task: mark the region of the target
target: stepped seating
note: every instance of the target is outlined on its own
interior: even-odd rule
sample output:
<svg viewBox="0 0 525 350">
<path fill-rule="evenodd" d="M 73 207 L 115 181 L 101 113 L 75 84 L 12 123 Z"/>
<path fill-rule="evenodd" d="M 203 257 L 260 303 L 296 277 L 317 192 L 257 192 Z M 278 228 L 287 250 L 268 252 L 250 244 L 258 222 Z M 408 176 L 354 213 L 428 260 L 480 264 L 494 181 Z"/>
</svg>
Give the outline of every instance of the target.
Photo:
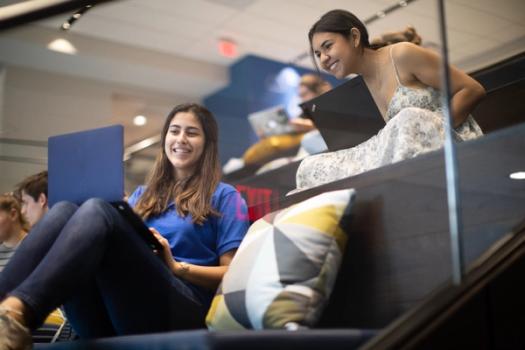
<svg viewBox="0 0 525 350">
<path fill-rule="evenodd" d="M 61 349 L 83 346 L 90 349 L 148 348 L 156 349 L 200 348 L 204 349 L 269 348 L 318 348 L 322 345 L 335 349 L 348 349 L 357 348 L 404 313 L 423 301 L 435 290 L 446 287 L 451 278 L 451 264 L 443 151 L 438 151 L 286 197 L 258 203 L 252 206 L 253 212 L 262 213 L 266 210 L 285 207 L 325 191 L 352 187 L 356 189 L 357 195 L 347 250 L 332 297 L 317 329 L 296 331 L 263 331 L 209 332 L 205 330 L 172 332 L 164 334 L 121 337 L 78 343 L 60 343 L 36 348 Z M 511 128 L 495 132 L 484 137 L 458 146 L 460 185 L 463 211 L 465 262 L 470 266 L 487 249 L 500 241 L 523 217 L 525 210 L 525 195 L 523 184 L 509 178 L 509 174 L 524 164 L 525 123 Z"/>
<path fill-rule="evenodd" d="M 448 232 L 448 216 L 443 151 L 438 151 L 293 195 L 280 201 L 256 204 L 253 212 L 263 213 L 265 208 L 275 209 L 288 206 L 322 192 L 346 188 L 355 188 L 357 193 L 347 252 L 331 302 L 320 325 L 322 327 L 353 327 L 382 328 L 411 307 L 431 291 L 448 281 L 451 273 L 450 246 Z M 495 132 L 477 140 L 458 145 L 458 152 L 462 216 L 464 227 L 464 258 L 468 265 L 519 222 L 525 210 L 525 196 L 522 183 L 509 178 L 509 174 L 523 167 L 525 143 L 525 123 L 515 127 Z"/>
<path fill-rule="evenodd" d="M 365 350 L 399 348 L 405 348 L 426 350 L 434 349 L 521 349 L 525 344 L 525 334 L 522 329 L 525 322 L 525 281 L 522 277 L 525 273 L 525 220 L 507 233 L 508 234 L 470 265 L 459 286 L 448 282 L 439 288 L 417 305 L 383 330 L 362 348 Z"/>
</svg>

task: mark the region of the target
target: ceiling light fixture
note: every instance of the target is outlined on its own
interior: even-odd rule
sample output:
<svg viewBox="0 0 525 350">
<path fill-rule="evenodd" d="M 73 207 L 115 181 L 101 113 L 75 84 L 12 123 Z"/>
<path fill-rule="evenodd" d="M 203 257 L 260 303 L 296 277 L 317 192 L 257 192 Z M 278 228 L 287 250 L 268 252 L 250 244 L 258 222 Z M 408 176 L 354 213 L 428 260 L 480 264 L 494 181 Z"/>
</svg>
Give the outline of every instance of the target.
<svg viewBox="0 0 525 350">
<path fill-rule="evenodd" d="M 390 13 L 404 7 L 406 7 L 412 2 L 417 1 L 415 0 L 400 0 L 400 1 L 388 7 L 383 10 L 376 12 L 376 14 L 366 19 L 362 22 L 366 25 L 370 25 L 369 24 L 375 21 L 383 18 Z"/>
<path fill-rule="evenodd" d="M 77 53 L 77 50 L 72 43 L 67 40 L 62 38 L 58 38 L 50 42 L 47 46 L 48 49 L 54 51 L 67 54 L 73 55 Z"/>
<path fill-rule="evenodd" d="M 147 123 L 147 119 L 146 117 L 142 115 L 137 115 L 139 116 L 134 117 L 133 122 L 136 126 L 142 126 L 146 124 Z"/>
<path fill-rule="evenodd" d="M 519 171 L 517 172 L 512 173 L 508 176 L 512 179 L 517 180 L 525 180 L 525 171 Z"/>
</svg>

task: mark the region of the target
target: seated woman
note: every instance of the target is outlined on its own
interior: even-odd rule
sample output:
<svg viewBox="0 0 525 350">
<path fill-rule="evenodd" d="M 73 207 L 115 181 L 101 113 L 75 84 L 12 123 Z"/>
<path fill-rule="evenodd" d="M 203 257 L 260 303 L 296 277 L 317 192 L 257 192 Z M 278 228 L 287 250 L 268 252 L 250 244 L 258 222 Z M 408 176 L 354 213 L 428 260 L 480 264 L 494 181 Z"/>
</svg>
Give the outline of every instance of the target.
<svg viewBox="0 0 525 350">
<path fill-rule="evenodd" d="M 30 348 L 29 329 L 36 328 L 53 308 L 63 304 L 75 331 L 82 337 L 94 337 L 155 332 L 203 327 L 204 319 L 214 293 L 248 228 L 247 211 L 244 201 L 233 187 L 220 182 L 217 122 L 208 110 L 196 104 L 184 104 L 174 108 L 168 116 L 162 130 L 161 149 L 146 185 L 137 189 L 128 201 L 144 220 L 163 247 L 157 257 L 122 215 L 110 204 L 98 199 L 90 199 L 79 207 L 64 202 L 54 205 L 32 229 L 0 276 L 0 298 L 5 298 L 0 304 L 0 348 Z"/>
<path fill-rule="evenodd" d="M 352 74 L 361 74 L 387 124 L 378 134 L 361 144 L 352 148 L 308 157 L 303 160 L 296 174 L 296 185 L 298 190 L 314 187 L 418 155 L 442 147 L 444 138 L 444 121 L 440 96 L 440 57 L 431 51 L 408 42 L 397 43 L 377 49 L 369 44 L 368 33 L 363 23 L 351 13 L 343 10 L 333 10 L 322 16 L 311 28 L 308 35 L 312 54 L 318 61 L 322 69 L 340 79 Z M 472 139 L 482 135 L 482 131 L 470 114 L 485 94 L 484 88 L 477 82 L 466 74 L 450 66 L 451 90 L 451 109 L 455 138 L 459 141 Z"/>
</svg>

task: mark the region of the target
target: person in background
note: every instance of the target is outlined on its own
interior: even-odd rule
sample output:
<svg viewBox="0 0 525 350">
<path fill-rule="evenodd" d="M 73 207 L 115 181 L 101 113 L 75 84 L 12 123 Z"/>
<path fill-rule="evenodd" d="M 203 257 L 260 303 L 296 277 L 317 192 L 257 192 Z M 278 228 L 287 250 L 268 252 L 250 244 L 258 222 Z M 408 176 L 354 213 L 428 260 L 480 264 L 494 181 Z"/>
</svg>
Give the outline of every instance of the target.
<svg viewBox="0 0 525 350">
<path fill-rule="evenodd" d="M 26 236 L 29 229 L 29 225 L 25 219 L 21 212 L 21 207 L 19 202 L 15 196 L 11 194 L 0 195 L 0 274 L 16 251 L 20 243 Z"/>
<path fill-rule="evenodd" d="M 313 25 L 308 34 L 313 60 L 325 71 L 339 79 L 343 79 L 351 74 L 358 74 L 362 76 L 386 124 L 379 133 L 361 144 L 351 148 L 307 157 L 301 163 L 296 174 L 296 186 L 299 191 L 351 176 L 443 147 L 444 135 L 444 119 L 441 101 L 440 57 L 432 51 L 408 42 L 402 42 L 378 48 L 370 45 L 367 30 L 362 22 L 352 13 L 342 10 L 333 10 L 325 14 Z M 451 112 L 453 120 L 454 136 L 457 141 L 471 140 L 482 135 L 481 129 L 470 114 L 485 95 L 485 90 L 477 81 L 454 67 L 450 67 L 451 89 Z"/>
<path fill-rule="evenodd" d="M 49 312 L 59 305 L 64 304 L 67 315 L 77 334 L 83 337 L 102 337 L 116 335 L 148 333 L 204 327 L 204 318 L 217 288 L 248 228 L 247 208 L 239 193 L 231 186 L 220 182 L 220 167 L 218 155 L 218 130 L 216 120 L 208 110 L 197 104 L 177 105 L 168 115 L 161 133 L 161 147 L 155 164 L 145 186 L 137 189 L 128 200 L 163 248 L 155 254 L 123 216 L 111 204 L 99 199 L 90 199 L 78 207 L 72 203 L 62 202 L 55 204 L 29 234 L 0 277 L 0 350 L 8 347 L 28 349 L 31 345 L 28 329 L 37 328 Z"/>
<path fill-rule="evenodd" d="M 370 46 L 377 48 L 383 47 L 389 45 L 401 42 L 409 42 L 418 45 L 422 45 L 422 39 L 413 26 L 407 26 L 404 30 L 400 31 L 390 32 L 386 32 L 375 38 L 370 41 Z"/>
<path fill-rule="evenodd" d="M 332 85 L 318 75 L 312 74 L 304 74 L 301 78 L 299 83 L 298 90 L 298 95 L 301 101 L 304 102 L 312 99 L 332 89 Z"/>
<path fill-rule="evenodd" d="M 281 167 L 292 162 L 300 160 L 310 154 L 322 152 L 327 148 L 325 142 L 313 123 L 305 114 L 301 116 L 291 119 L 288 124 L 293 131 L 294 139 L 294 143 L 292 143 L 290 148 L 299 146 L 298 150 L 294 156 L 285 156 L 270 160 L 259 168 L 255 174 L 261 174 Z M 297 90 L 301 103 L 309 100 L 331 89 L 331 85 L 323 79 L 320 75 L 310 74 L 306 74 L 301 77 Z M 279 147 L 285 137 L 290 135 L 281 135 L 261 141 L 247 151 L 248 155 L 255 153 L 259 155 L 265 155 L 267 150 L 281 151 Z M 261 145 L 268 145 L 268 148 L 257 147 Z"/>
<path fill-rule="evenodd" d="M 303 137 L 301 143 L 301 147 L 296 158 L 299 159 L 309 155 L 319 153 L 327 150 L 327 146 L 319 132 L 315 127 L 311 119 L 307 117 L 301 118 L 293 118 L 290 122 L 294 127 L 308 131 Z M 306 74 L 301 77 L 298 88 L 298 93 L 301 103 L 305 102 L 325 93 L 332 89 L 331 85 L 319 75 L 311 74 Z"/>
<path fill-rule="evenodd" d="M 26 178 L 17 185 L 14 193 L 21 203 L 21 213 L 28 223 L 28 227 L 30 228 L 37 224 L 48 211 L 48 171 L 45 170 Z M 71 327 L 62 310 L 58 308 L 49 314 L 42 326 L 33 333 L 33 340 L 36 342 L 48 342 L 47 339 L 57 339 L 59 336 L 65 339 L 73 339 L 76 335 L 71 331 Z"/>
<path fill-rule="evenodd" d="M 17 185 L 15 193 L 20 199 L 22 203 L 22 213 L 26 218 L 31 226 L 35 225 L 44 215 L 48 210 L 48 171 L 43 171 L 28 177 Z"/>
</svg>

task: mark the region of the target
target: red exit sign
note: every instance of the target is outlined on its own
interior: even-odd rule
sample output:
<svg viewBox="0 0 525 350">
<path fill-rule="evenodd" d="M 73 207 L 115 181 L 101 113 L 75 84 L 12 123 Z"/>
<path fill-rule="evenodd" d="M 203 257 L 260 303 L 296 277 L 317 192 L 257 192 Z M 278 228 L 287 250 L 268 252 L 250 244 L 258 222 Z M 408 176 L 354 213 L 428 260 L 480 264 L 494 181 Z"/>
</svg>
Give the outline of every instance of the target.
<svg viewBox="0 0 525 350">
<path fill-rule="evenodd" d="M 278 191 L 268 188 L 258 188 L 242 185 L 236 185 L 237 190 L 239 191 L 246 201 L 248 206 L 248 210 L 249 220 L 253 222 L 257 220 L 267 214 L 278 209 L 278 203 L 279 195 Z"/>
</svg>

